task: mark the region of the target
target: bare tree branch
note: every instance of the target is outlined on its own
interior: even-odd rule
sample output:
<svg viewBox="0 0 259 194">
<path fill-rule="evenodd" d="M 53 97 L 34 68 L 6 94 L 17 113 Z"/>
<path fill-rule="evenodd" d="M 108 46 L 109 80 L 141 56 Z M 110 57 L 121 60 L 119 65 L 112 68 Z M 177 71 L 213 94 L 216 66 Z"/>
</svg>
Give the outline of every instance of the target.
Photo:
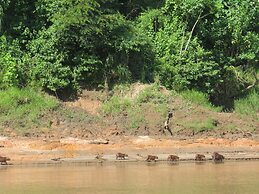
<svg viewBox="0 0 259 194">
<path fill-rule="evenodd" d="M 255 71 L 254 74 L 255 82 L 251 85 L 250 85 L 241 91 L 241 93 L 242 93 L 249 90 L 254 87 L 258 85 L 259 85 L 259 80 Z"/>
<path fill-rule="evenodd" d="M 182 51 L 184 43 L 185 37 L 184 39 L 185 33 L 185 27 L 184 25 L 182 30 L 183 32 L 181 44 L 180 53 L 179 51 L 180 57 L 182 55 Z"/>
<path fill-rule="evenodd" d="M 201 16 L 202 11 L 200 11 L 199 15 L 196 21 L 193 26 L 188 40 L 185 47 L 184 51 L 187 51 L 188 47 L 190 42 L 195 28 L 200 19 L 202 19 L 210 14 L 211 13 L 206 14 L 203 16 Z"/>
</svg>

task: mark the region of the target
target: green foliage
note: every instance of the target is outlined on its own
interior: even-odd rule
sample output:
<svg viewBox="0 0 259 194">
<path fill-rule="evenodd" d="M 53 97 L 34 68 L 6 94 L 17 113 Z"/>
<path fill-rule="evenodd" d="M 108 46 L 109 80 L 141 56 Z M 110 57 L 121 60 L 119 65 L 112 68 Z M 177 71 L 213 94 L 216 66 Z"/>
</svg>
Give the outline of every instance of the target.
<svg viewBox="0 0 259 194">
<path fill-rule="evenodd" d="M 42 36 L 31 42 L 28 46 L 30 49 L 30 57 L 29 61 L 31 68 L 31 76 L 33 81 L 37 81 L 42 88 L 48 89 L 52 91 L 56 91 L 64 88 L 70 84 L 71 77 L 71 73 L 70 69 L 67 65 L 63 65 L 62 62 L 65 56 L 58 52 L 54 45 L 57 38 L 50 33 L 46 32 L 42 32 L 42 33 L 38 33 Z"/>
<path fill-rule="evenodd" d="M 123 112 L 123 111 L 127 111 L 128 108 L 131 107 L 132 103 L 129 99 L 125 98 L 115 97 L 117 96 L 113 97 L 102 105 L 102 109 L 105 114 L 119 114 Z"/>
<path fill-rule="evenodd" d="M 130 129 L 135 129 L 142 125 L 146 122 L 145 119 L 145 113 L 144 115 L 142 108 L 141 110 L 140 104 L 134 102 L 134 100 L 123 97 L 113 96 L 113 97 L 104 103 L 101 108 L 104 114 L 115 116 L 126 115 L 128 120 L 127 126 L 124 126 Z"/>
<path fill-rule="evenodd" d="M 146 123 L 145 116 L 145 114 L 144 114 L 142 109 L 140 107 L 134 106 L 134 108 L 131 107 L 128 111 L 129 126 L 127 126 L 131 129 L 136 129 L 140 126 L 141 126 Z"/>
<path fill-rule="evenodd" d="M 183 123 L 183 126 L 194 131 L 195 132 L 201 132 L 205 131 L 212 130 L 215 128 L 215 121 L 213 119 L 209 118 L 209 119 L 201 121 L 199 120 L 192 121 L 187 123 Z"/>
<path fill-rule="evenodd" d="M 215 98 L 216 104 L 224 104 L 228 110 L 229 109 L 233 108 L 233 98 L 241 96 L 243 89 L 252 84 L 252 82 L 248 83 L 247 80 L 235 79 L 238 76 L 233 76 L 237 69 L 243 69 L 239 72 L 240 77 L 247 70 L 255 72 L 258 70 L 258 53 L 259 37 L 255 26 L 258 21 L 258 4 L 255 0 L 251 1 L 244 0 L 246 1 L 232 0 L 234 1 L 218 1 L 218 4 L 221 4 L 215 13 L 205 22 L 199 27 L 200 31 L 196 34 L 203 41 L 203 48 L 212 50 L 214 61 L 218 62 L 221 72 L 222 82 L 215 85 L 214 90 L 212 94 Z"/>
<path fill-rule="evenodd" d="M 6 37 L 1 35 L 0 40 L 0 88 L 4 88 L 11 87 L 15 86 L 15 87 L 23 85 L 26 81 L 27 77 L 26 69 L 27 69 L 26 65 L 23 62 L 23 55 L 17 44 L 16 40 L 12 43 L 8 43 Z"/>
<path fill-rule="evenodd" d="M 39 120 L 46 114 L 50 111 L 55 110 L 59 105 L 58 101 L 52 97 L 46 96 L 30 88 L 19 89 L 15 88 L 10 88 L 0 92 L 0 125 L 4 127 L 8 127 L 20 129 L 34 127 L 40 124 Z"/>
<path fill-rule="evenodd" d="M 159 91 L 159 87 L 156 83 L 152 85 L 147 87 L 141 91 L 136 96 L 131 96 L 132 93 L 136 93 L 137 89 L 132 91 L 134 87 L 131 88 L 127 85 L 119 85 L 114 88 L 114 94 L 112 98 L 103 103 L 102 108 L 101 108 L 104 114 L 109 115 L 120 117 L 123 116 L 127 118 L 125 123 L 125 127 L 131 129 L 136 129 L 141 126 L 143 127 L 147 125 L 147 121 L 146 114 L 147 111 L 151 111 L 160 118 L 157 119 L 160 121 L 161 117 L 164 118 L 168 112 L 168 103 L 170 100 L 170 96 L 163 94 Z M 128 96 L 132 97 L 130 98 Z"/>
<path fill-rule="evenodd" d="M 259 112 L 259 92 L 257 91 L 252 91 L 252 92 L 248 94 L 245 98 L 241 98 L 241 99 L 235 101 L 235 110 L 237 113 L 242 115 L 245 116 L 254 118 L 258 120 Z"/>
<path fill-rule="evenodd" d="M 209 101 L 209 100 L 208 96 L 204 93 L 194 90 L 187 90 L 180 93 L 182 94 L 180 94 L 183 98 L 184 99 L 191 102 L 209 109 L 215 111 L 220 111 L 223 109 L 220 107 L 216 107 L 212 105 Z"/>
<path fill-rule="evenodd" d="M 42 0 L 42 4 L 38 5 L 37 10 L 40 14 L 44 14 L 47 19 L 49 26 L 44 26 L 38 33 L 35 39 L 31 41 L 28 45 L 33 66 L 33 79 L 40 78 L 41 86 L 52 91 L 58 92 L 64 89 L 69 88 L 78 89 L 79 83 L 96 84 L 106 84 L 110 85 L 116 82 L 128 82 L 131 78 L 144 79 L 152 72 L 145 73 L 146 63 L 142 61 L 149 59 L 149 55 L 145 51 L 147 43 L 140 38 L 135 30 L 132 22 L 127 20 L 120 14 L 107 8 L 105 9 L 106 4 L 101 1 L 91 1 L 79 0 L 81 1 L 63 0 L 56 1 L 50 0 Z M 138 74 L 132 75 L 136 68 L 138 64 Z M 135 59 L 141 59 L 141 63 L 135 61 Z"/>
<path fill-rule="evenodd" d="M 236 131 L 238 127 L 234 124 L 230 123 L 231 124 L 226 124 L 228 125 L 224 126 L 224 130 L 225 129 L 228 131 L 232 131 L 232 132 Z"/>
<path fill-rule="evenodd" d="M 139 28 L 153 40 L 158 62 L 157 70 L 163 84 L 169 88 L 173 88 L 179 90 L 187 88 L 196 88 L 208 92 L 212 92 L 214 84 L 220 80 L 218 64 L 213 61 L 211 53 L 202 48 L 199 40 L 195 37 L 188 43 L 188 38 L 193 35 L 187 31 L 186 23 L 180 20 L 177 15 L 167 14 L 166 10 L 164 14 L 159 10 L 150 10 L 142 15 L 139 19 Z M 157 28 L 154 27 L 154 22 L 156 22 Z"/>
<path fill-rule="evenodd" d="M 9 0 L 1 0 L 0 3 L 0 33 L 1 35 L 2 27 L 2 21 L 4 14 L 4 12 L 9 3 L 10 3 Z"/>
<path fill-rule="evenodd" d="M 131 89 L 129 84 L 118 84 L 114 86 L 112 92 L 113 90 L 114 96 L 122 97 L 125 97 L 130 91 Z"/>
<path fill-rule="evenodd" d="M 76 0 L 39 0 L 35 1 L 27 0 L 2 0 L 0 6 L 0 32 L 2 37 L 0 41 L 0 88 L 6 88 L 14 86 L 23 87 L 29 85 L 33 85 L 58 94 L 71 93 L 77 91 L 82 87 L 96 87 L 102 85 L 106 90 L 119 83 L 129 83 L 133 81 L 154 82 L 154 77 L 159 76 L 162 85 L 178 91 L 193 89 L 207 93 L 214 104 L 223 105 L 225 110 L 232 110 L 234 106 L 234 99 L 238 98 L 248 92 L 247 88 L 258 81 L 258 66 L 259 46 L 258 23 L 259 13 L 257 0 L 166 0 L 162 1 L 148 0 L 139 1 L 135 0 Z"/>
<path fill-rule="evenodd" d="M 159 104 L 163 104 L 168 102 L 168 97 L 159 91 L 159 86 L 155 85 L 151 85 L 153 86 L 148 87 L 139 93 L 139 94 L 136 99 L 137 102 L 140 103 L 148 103 Z"/>
<path fill-rule="evenodd" d="M 238 79 L 234 80 L 229 68 L 234 67 L 241 70 L 238 76 L 245 77 L 242 75 L 246 70 L 256 72 L 258 68 L 258 52 L 259 48 L 258 41 L 259 37 L 254 24 L 257 23 L 258 9 L 256 9 L 257 1 L 240 1 L 236 0 L 232 1 L 191 0 L 177 1 L 167 0 L 162 8 L 157 10 L 153 9 L 143 13 L 139 18 L 138 25 L 143 34 L 146 34 L 151 42 L 156 53 L 157 69 L 157 73 L 160 77 L 162 83 L 169 88 L 173 88 L 177 90 L 181 90 L 189 88 L 200 90 L 209 94 L 215 104 L 227 106 L 232 106 L 230 101 L 235 96 L 240 96 L 244 88 L 253 83 L 250 79 L 242 80 Z"/>
<path fill-rule="evenodd" d="M 35 11 L 35 7 L 37 3 L 37 1 L 25 0 L 1 0 L 1 2 L 4 2 L 4 7 L 2 23 L 2 33 L 11 39 L 17 39 L 22 47 L 25 48 L 26 45 L 31 38 L 33 31 L 34 30 L 38 29 L 41 27 L 42 23 L 39 18 Z"/>
<path fill-rule="evenodd" d="M 83 122 L 87 124 L 90 124 L 94 122 L 94 123 L 101 122 L 100 118 L 87 113 L 86 111 L 81 112 L 75 109 L 71 109 L 66 107 L 63 107 L 59 109 L 58 110 L 59 115 L 61 115 L 62 119 L 66 120 L 66 122 L 73 123 L 81 123 Z"/>
</svg>

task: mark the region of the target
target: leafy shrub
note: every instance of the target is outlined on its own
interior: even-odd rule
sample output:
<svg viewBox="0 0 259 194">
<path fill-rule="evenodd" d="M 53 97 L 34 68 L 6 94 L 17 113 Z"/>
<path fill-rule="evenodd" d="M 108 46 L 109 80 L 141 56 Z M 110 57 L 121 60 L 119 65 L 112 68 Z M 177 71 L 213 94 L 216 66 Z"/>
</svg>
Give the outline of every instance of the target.
<svg viewBox="0 0 259 194">
<path fill-rule="evenodd" d="M 181 92 L 181 96 L 186 100 L 191 102 L 202 106 L 211 110 L 217 111 L 221 111 L 223 109 L 220 107 L 216 107 L 212 105 L 209 101 L 209 100 L 208 96 L 204 93 L 194 90 L 187 90 L 183 92 Z"/>
<path fill-rule="evenodd" d="M 258 91 L 254 91 L 249 94 L 249 95 L 245 97 L 235 101 L 235 111 L 239 114 L 248 116 L 253 117 L 258 119 L 259 111 L 259 93 Z"/>
<path fill-rule="evenodd" d="M 25 64 L 22 63 L 22 54 L 17 42 L 15 40 L 11 43 L 8 42 L 5 36 L 1 36 L 0 39 L 0 88 L 15 87 L 20 86 L 22 85 L 24 80 L 26 80 L 27 76 L 26 72 L 26 68 Z"/>
</svg>

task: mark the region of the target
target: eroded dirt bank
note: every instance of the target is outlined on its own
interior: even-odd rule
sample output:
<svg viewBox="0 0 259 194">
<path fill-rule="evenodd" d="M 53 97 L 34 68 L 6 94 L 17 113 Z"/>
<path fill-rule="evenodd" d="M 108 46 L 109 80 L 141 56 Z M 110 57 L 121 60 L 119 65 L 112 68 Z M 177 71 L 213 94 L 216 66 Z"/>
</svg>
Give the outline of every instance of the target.
<svg viewBox="0 0 259 194">
<path fill-rule="evenodd" d="M 159 156 L 159 160 L 165 160 L 169 154 L 175 154 L 179 156 L 181 160 L 193 160 L 196 153 L 203 153 L 207 159 L 211 159 L 211 153 L 215 151 L 222 153 L 227 159 L 239 160 L 244 159 L 259 159 L 259 140 L 255 139 L 242 138 L 236 139 L 224 139 L 211 137 L 195 139 L 178 139 L 154 138 L 147 136 L 129 137 L 125 136 L 111 139 L 108 141 L 102 139 L 86 140 L 74 138 L 50 139 L 9 138 L 7 137 L 0 137 L 0 155 L 10 157 L 11 159 L 10 164 L 16 165 L 48 163 L 83 162 L 99 162 L 101 161 L 95 158 L 97 154 L 102 154 L 103 162 L 116 161 L 115 154 L 119 152 L 127 153 L 129 157 L 128 161 L 144 161 L 149 153 Z"/>
<path fill-rule="evenodd" d="M 145 161 L 148 154 L 157 155 L 160 160 L 166 160 L 169 154 L 179 155 L 180 160 L 193 160 L 196 153 L 204 154 L 207 159 L 211 159 L 211 153 L 216 151 L 221 153 L 228 159 L 259 159 L 259 124 L 256 118 L 242 116 L 234 112 L 230 113 L 216 111 L 211 107 L 203 106 L 185 99 L 179 94 L 172 93 L 162 86 L 158 87 L 137 83 L 126 89 L 114 90 L 112 96 L 108 97 L 102 91 L 91 91 L 83 90 L 79 98 L 72 101 L 60 102 L 58 109 L 42 113 L 37 120 L 36 125 L 28 125 L 21 119 L 14 120 L 10 119 L 0 125 L 0 156 L 5 156 L 11 159 L 10 163 L 15 165 L 37 163 L 94 162 L 116 161 L 116 153 L 121 152 L 129 155 L 128 161 Z M 173 116 L 168 124 L 168 130 L 164 130 L 169 110 L 173 112 Z M 97 154 L 101 156 L 102 160 L 96 159 Z"/>
</svg>

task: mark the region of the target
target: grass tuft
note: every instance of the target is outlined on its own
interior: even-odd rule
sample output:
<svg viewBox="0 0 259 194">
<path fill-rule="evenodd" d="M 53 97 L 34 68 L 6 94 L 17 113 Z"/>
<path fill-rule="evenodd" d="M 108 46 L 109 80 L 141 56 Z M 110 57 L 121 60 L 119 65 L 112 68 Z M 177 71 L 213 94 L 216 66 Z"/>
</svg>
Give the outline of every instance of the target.
<svg viewBox="0 0 259 194">
<path fill-rule="evenodd" d="M 155 84 L 149 87 L 148 87 L 139 93 L 139 94 L 136 100 L 137 100 L 138 103 L 148 103 L 161 104 L 168 103 L 168 97 L 164 94 L 159 91 L 159 87 Z"/>
<path fill-rule="evenodd" d="M 195 132 L 201 132 L 211 130 L 215 128 L 216 127 L 215 120 L 214 120 L 210 118 L 209 119 L 202 121 L 198 120 L 192 121 L 188 123 L 184 123 L 183 125 L 185 125 L 183 126 L 194 131 Z"/>
<path fill-rule="evenodd" d="M 182 98 L 193 103 L 197 104 L 206 108 L 212 111 L 218 112 L 222 111 L 222 107 L 216 107 L 212 105 L 209 101 L 209 99 L 207 95 L 201 92 L 194 90 L 187 90 L 181 93 Z"/>
<path fill-rule="evenodd" d="M 19 128 L 19 129 L 32 127 L 33 125 L 37 125 L 40 123 L 38 119 L 46 114 L 50 111 L 55 110 L 59 106 L 59 102 L 54 98 L 38 92 L 30 88 L 19 89 L 17 88 L 8 88 L 10 89 L 0 91 L 0 126 L 6 127 Z"/>
<path fill-rule="evenodd" d="M 255 91 L 253 91 L 247 96 L 246 97 L 235 101 L 234 105 L 235 107 L 235 112 L 241 115 L 248 116 L 248 117 L 252 117 L 259 120 L 258 116 L 259 114 L 259 92 Z"/>
<path fill-rule="evenodd" d="M 115 96 L 113 96 L 113 97 L 104 103 L 103 103 L 102 107 L 102 111 L 106 114 L 110 114 L 114 115 L 119 114 L 124 111 L 128 111 L 127 110 L 132 104 L 131 100 L 130 100 L 127 98 L 123 98 Z"/>
</svg>

